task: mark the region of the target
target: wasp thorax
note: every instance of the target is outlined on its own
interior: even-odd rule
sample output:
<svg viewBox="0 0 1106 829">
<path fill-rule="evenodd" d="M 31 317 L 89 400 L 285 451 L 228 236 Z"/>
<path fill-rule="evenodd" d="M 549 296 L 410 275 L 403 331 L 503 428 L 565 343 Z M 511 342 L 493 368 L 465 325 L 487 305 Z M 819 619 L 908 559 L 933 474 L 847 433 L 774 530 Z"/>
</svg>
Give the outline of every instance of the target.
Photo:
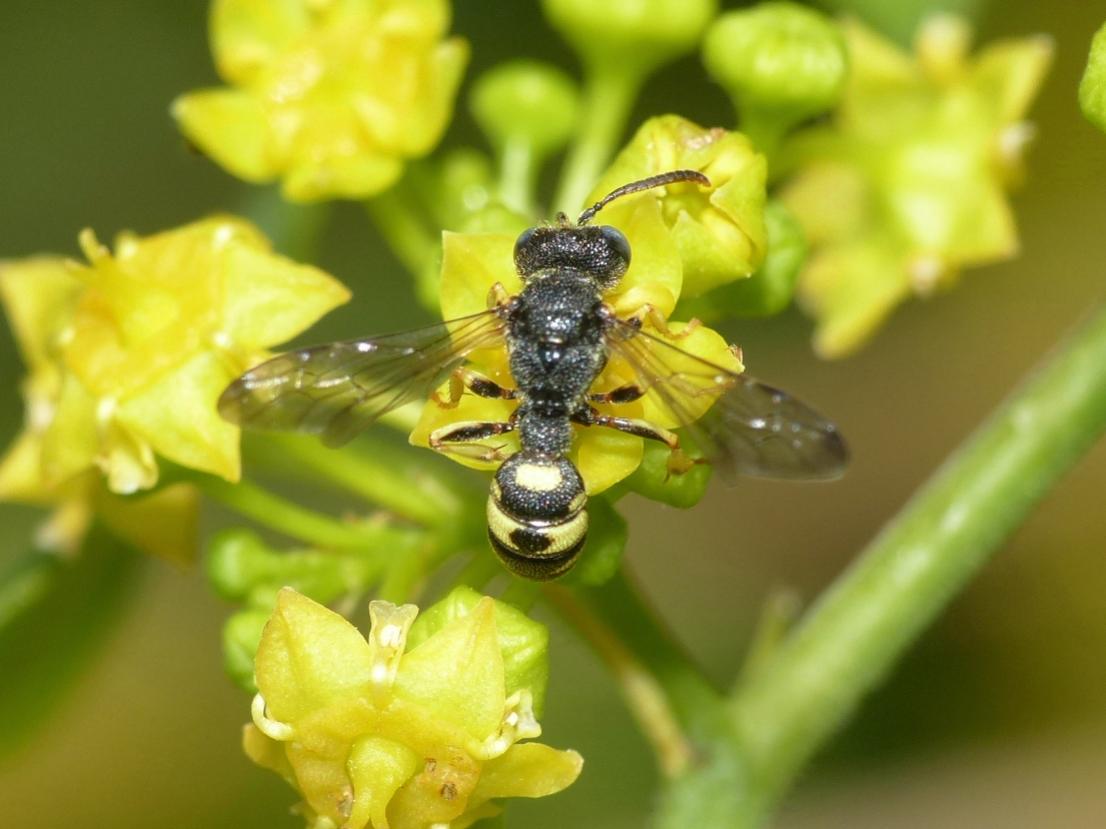
<svg viewBox="0 0 1106 829">
<path fill-rule="evenodd" d="M 493 548 L 508 569 L 517 575 L 533 579 L 547 580 L 559 577 L 573 566 L 586 538 L 588 523 L 584 484 L 576 468 L 565 458 L 524 450 L 505 461 L 496 472 L 487 508 L 489 535 Z"/>
<path fill-rule="evenodd" d="M 630 263 L 631 253 L 628 241 L 619 230 L 611 226 L 545 226 L 531 228 L 523 232 L 516 241 L 514 253 L 516 269 L 524 280 L 537 273 L 559 269 L 572 269 L 589 275 L 596 279 L 603 291 L 613 288 L 625 273 Z"/>
</svg>

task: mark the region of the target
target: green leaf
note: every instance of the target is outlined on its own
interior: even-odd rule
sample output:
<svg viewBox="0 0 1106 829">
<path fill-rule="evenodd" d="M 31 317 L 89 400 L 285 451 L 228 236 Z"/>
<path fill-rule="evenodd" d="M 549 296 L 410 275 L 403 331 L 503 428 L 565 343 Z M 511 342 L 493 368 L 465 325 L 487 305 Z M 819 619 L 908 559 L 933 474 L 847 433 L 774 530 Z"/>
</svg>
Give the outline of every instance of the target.
<svg viewBox="0 0 1106 829">
<path fill-rule="evenodd" d="M 4 680 L 0 687 L 0 757 L 8 755 L 24 744 L 57 708 L 103 647 L 124 615 L 144 559 L 99 527 L 91 529 L 78 555 L 70 561 L 49 553 L 33 551 L 16 561 L 0 578 L 0 666 L 4 666 Z"/>
<path fill-rule="evenodd" d="M 1097 32 L 1092 42 L 1088 63 L 1079 88 L 1079 99 L 1081 108 L 1086 118 L 1099 129 L 1106 131 L 1106 23 Z"/>
</svg>

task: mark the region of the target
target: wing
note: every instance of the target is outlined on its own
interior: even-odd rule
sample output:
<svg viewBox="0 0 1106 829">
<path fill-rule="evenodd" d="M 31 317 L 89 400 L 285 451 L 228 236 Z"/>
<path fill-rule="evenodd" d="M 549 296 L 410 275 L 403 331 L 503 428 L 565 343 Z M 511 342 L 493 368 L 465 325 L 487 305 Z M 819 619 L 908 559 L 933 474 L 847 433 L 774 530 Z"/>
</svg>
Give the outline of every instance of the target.
<svg viewBox="0 0 1106 829">
<path fill-rule="evenodd" d="M 495 309 L 409 331 L 372 338 L 339 342 L 282 354 L 252 368 L 228 386 L 217 403 L 221 416 L 244 427 L 271 430 L 292 430 L 321 434 L 328 445 L 340 446 L 389 411 L 414 400 L 426 399 L 472 351 L 498 343 L 503 335 L 504 323 Z"/>
<path fill-rule="evenodd" d="M 683 428 L 729 484 L 738 475 L 795 479 L 826 479 L 841 475 L 848 461 L 848 449 L 833 423 L 786 393 L 702 359 L 640 329 L 632 323 L 620 320 L 608 338 L 610 351 L 626 360 L 636 373 L 638 381 L 672 423 Z"/>
</svg>

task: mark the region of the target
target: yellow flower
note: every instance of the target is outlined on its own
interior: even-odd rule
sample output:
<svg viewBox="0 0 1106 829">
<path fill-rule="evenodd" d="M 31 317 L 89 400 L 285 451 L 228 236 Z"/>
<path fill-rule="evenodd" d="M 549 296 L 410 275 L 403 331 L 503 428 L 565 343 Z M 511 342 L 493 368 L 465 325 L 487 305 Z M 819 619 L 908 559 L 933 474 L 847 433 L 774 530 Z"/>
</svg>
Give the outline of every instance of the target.
<svg viewBox="0 0 1106 829">
<path fill-rule="evenodd" d="M 930 19 L 919 32 L 913 57 L 855 21 L 843 23 L 852 69 L 834 124 L 799 135 L 790 149 L 800 163 L 796 177 L 782 197 L 804 227 L 814 249 L 799 283 L 800 299 L 818 321 L 814 347 L 825 357 L 842 356 L 860 346 L 896 305 L 913 294 L 924 296 L 953 282 L 960 268 L 1008 259 L 1017 252 L 1017 229 L 1004 191 L 1020 177 L 1022 152 L 1033 131 L 1023 118 L 1042 81 L 1053 51 L 1049 40 L 1039 37 L 998 42 L 968 60 L 969 28 L 959 17 L 941 16 Z"/>
<path fill-rule="evenodd" d="M 234 175 L 255 183 L 282 177 L 284 197 L 301 202 L 335 197 L 364 198 L 386 189 L 400 177 L 406 159 L 423 156 L 435 146 L 448 122 L 468 51 L 461 39 L 442 40 L 449 25 L 449 4 L 444 0 L 214 0 L 211 19 L 212 47 L 219 72 L 230 87 L 193 92 L 177 99 L 172 110 L 186 136 Z"/>
<path fill-rule="evenodd" d="M 518 668 L 520 655 L 530 668 L 535 655 L 545 664 L 545 630 L 512 608 L 462 588 L 412 627 L 418 608 L 371 602 L 372 627 L 367 641 L 344 618 L 286 587 L 263 634 L 254 665 L 259 692 L 243 739 L 246 752 L 257 763 L 280 773 L 304 798 L 303 810 L 311 826 L 350 829 L 423 829 L 439 825 L 462 829 L 499 811 L 492 800 L 507 797 L 539 797 L 558 792 L 576 780 L 583 762 L 577 753 L 519 741 L 542 733 L 534 714 L 534 688 L 521 683 L 535 674 Z"/>
<path fill-rule="evenodd" d="M 766 242 L 764 219 L 766 165 L 743 135 L 718 128 L 707 129 L 679 116 L 666 115 L 646 121 L 600 180 L 589 198 L 590 203 L 623 184 L 675 169 L 692 169 L 702 172 L 712 181 L 709 189 L 694 183 L 675 184 L 657 193 L 654 199 L 683 264 L 682 292 L 687 297 L 695 297 L 715 287 L 753 274 L 765 256 Z M 633 204 L 616 202 L 604 210 L 604 222 L 617 225 Z"/>
<path fill-rule="evenodd" d="M 664 222 L 661 199 L 653 192 L 614 203 L 600 215 L 602 222 L 616 225 L 626 236 L 632 248 L 631 266 L 616 289 L 604 297 L 619 316 L 629 316 L 649 303 L 665 318 L 673 311 L 681 292 L 683 270 L 677 245 Z M 500 233 L 444 234 L 441 294 L 442 313 L 447 320 L 485 310 L 491 284 L 499 281 L 511 295 L 523 289 L 512 259 L 516 236 Z M 579 427 L 570 457 L 579 470 L 589 495 L 601 492 L 631 474 L 641 463 L 644 439 L 620 431 L 598 427 Z M 414 445 L 428 446 L 430 432 L 460 420 L 506 421 L 516 406 L 514 402 L 464 394 L 456 408 L 449 409 L 429 400 L 410 439 Z M 677 344 L 693 354 L 738 372 L 743 368 L 722 336 L 702 326 Z M 676 427 L 671 415 L 647 396 L 644 400 L 621 404 L 596 406 L 603 413 L 633 418 L 647 418 L 661 427 Z M 470 354 L 470 362 L 479 371 L 507 387 L 513 386 L 504 347 Z M 608 390 L 637 381 L 635 373 L 619 358 L 610 361 L 595 383 L 595 390 Z M 476 469 L 493 469 L 496 463 L 450 454 L 449 458 Z M 496 443 L 516 451 L 519 439 L 512 433 L 496 439 Z M 685 324 L 676 322 L 668 324 L 673 333 L 681 331 Z M 703 396 L 703 411 L 714 401 Z"/>
<path fill-rule="evenodd" d="M 50 475 L 55 446 L 47 453 L 46 436 L 54 425 L 65 372 L 61 353 L 83 285 L 64 259 L 38 256 L 24 262 L 0 264 L 0 295 L 29 374 L 21 386 L 26 406 L 25 427 L 0 460 L 0 500 L 54 507 L 37 534 L 36 545 L 42 549 L 72 554 L 79 548 L 94 513 L 117 535 L 142 550 L 179 562 L 190 560 L 195 554 L 198 496 L 193 488 L 183 485 L 171 486 L 140 499 L 124 499 L 111 494 L 91 467 L 70 476 Z"/>
<path fill-rule="evenodd" d="M 95 467 L 103 473 L 112 492 L 127 494 L 152 487 L 158 478 L 156 454 L 185 466 L 236 480 L 239 475 L 238 429 L 218 417 L 215 402 L 227 383 L 264 354 L 264 348 L 288 340 L 348 297 L 346 289 L 322 272 L 273 254 L 266 239 L 250 224 L 234 218 L 213 218 L 145 238 L 122 234 L 113 255 L 86 230 L 80 238 L 90 265 L 34 262 L 7 266 L 5 277 L 12 314 L 18 332 L 32 320 L 35 334 L 21 335 L 32 376 L 27 386 L 29 435 L 39 449 L 30 453 L 17 441 L 22 468 L 47 489 L 58 487 Z"/>
</svg>

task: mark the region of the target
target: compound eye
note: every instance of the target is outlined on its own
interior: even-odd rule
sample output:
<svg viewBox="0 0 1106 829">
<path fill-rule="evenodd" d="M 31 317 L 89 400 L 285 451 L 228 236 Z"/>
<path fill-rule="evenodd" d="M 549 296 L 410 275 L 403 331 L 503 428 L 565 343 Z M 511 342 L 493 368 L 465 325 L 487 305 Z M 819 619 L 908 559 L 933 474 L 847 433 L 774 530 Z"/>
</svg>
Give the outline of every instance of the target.
<svg viewBox="0 0 1106 829">
<path fill-rule="evenodd" d="M 602 226 L 600 230 L 602 237 L 607 244 L 617 255 L 622 260 L 624 267 L 628 267 L 631 259 L 631 251 L 629 243 L 626 237 L 616 228 L 612 226 Z"/>
<path fill-rule="evenodd" d="M 537 228 L 529 228 L 521 233 L 517 239 L 514 248 L 514 257 L 517 267 L 522 271 L 525 260 L 529 258 L 527 249 L 529 248 L 536 232 Z"/>
</svg>

